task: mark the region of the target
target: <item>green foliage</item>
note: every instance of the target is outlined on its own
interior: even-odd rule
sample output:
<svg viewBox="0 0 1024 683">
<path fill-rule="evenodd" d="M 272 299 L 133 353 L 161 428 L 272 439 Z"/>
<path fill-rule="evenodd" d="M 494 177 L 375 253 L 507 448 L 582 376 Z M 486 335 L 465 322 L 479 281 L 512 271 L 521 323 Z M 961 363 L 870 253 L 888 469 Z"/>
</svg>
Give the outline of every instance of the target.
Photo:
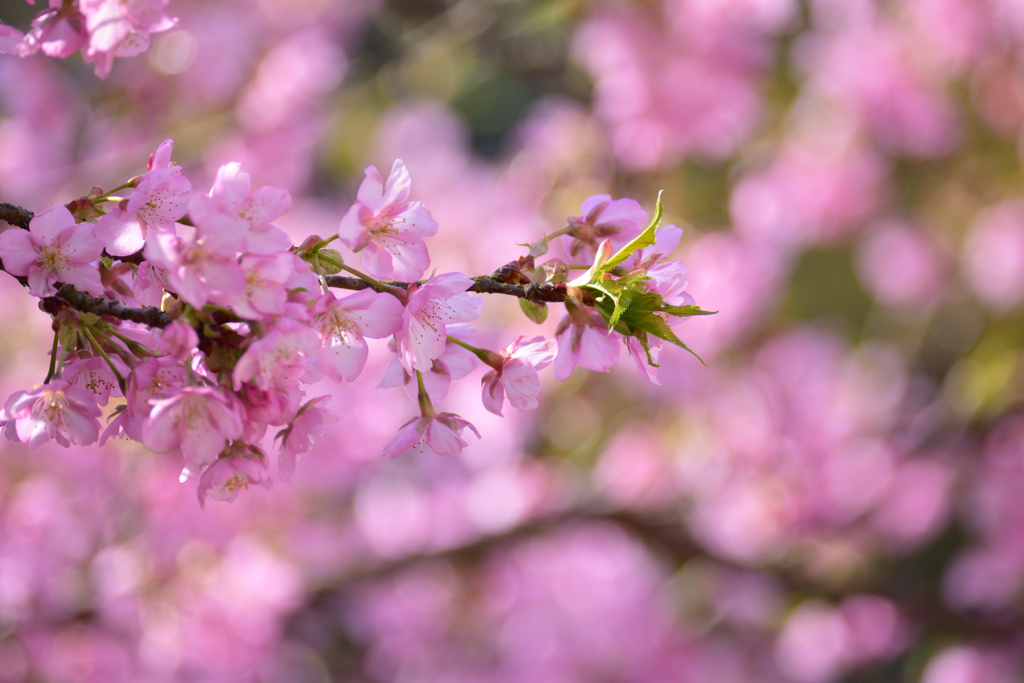
<svg viewBox="0 0 1024 683">
<path fill-rule="evenodd" d="M 548 309 L 545 302 L 540 302 L 536 303 L 520 297 L 519 302 L 520 306 L 527 318 L 538 324 L 544 323 L 548 316 Z"/>
</svg>

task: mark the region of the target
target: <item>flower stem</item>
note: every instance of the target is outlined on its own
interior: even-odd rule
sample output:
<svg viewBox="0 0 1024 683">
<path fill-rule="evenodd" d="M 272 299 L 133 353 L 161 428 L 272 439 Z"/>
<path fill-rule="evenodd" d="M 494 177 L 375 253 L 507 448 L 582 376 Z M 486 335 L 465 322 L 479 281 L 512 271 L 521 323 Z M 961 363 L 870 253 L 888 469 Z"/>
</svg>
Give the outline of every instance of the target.
<svg viewBox="0 0 1024 683">
<path fill-rule="evenodd" d="M 427 418 L 434 418 L 436 415 L 429 397 L 425 389 L 421 372 L 417 370 L 416 372 L 418 391 L 418 402 L 421 412 L 421 416 Z"/>
<path fill-rule="evenodd" d="M 349 272 L 370 284 L 379 291 L 390 293 L 404 303 L 403 304 L 407 303 L 408 295 L 406 291 L 400 288 L 385 284 L 365 274 L 346 264 L 340 264 L 340 268 Z"/>
<path fill-rule="evenodd" d="M 126 395 L 126 385 L 125 380 L 95 337 L 87 326 L 82 325 L 79 329 L 90 343 L 106 362 L 112 371 L 116 378 L 123 395 Z"/>
<path fill-rule="evenodd" d="M 547 235 L 543 237 L 540 241 L 546 244 L 551 240 L 557 237 L 568 234 L 573 230 L 573 226 L 568 226 L 568 225 Z"/>
<path fill-rule="evenodd" d="M 92 199 L 93 202 L 100 201 L 106 201 L 108 197 L 114 193 L 124 189 L 134 188 L 135 184 L 131 182 L 127 182 L 112 189 L 103 194 L 93 198 Z"/>
<path fill-rule="evenodd" d="M 310 249 L 310 251 L 317 251 L 340 237 L 336 234 L 331 237 L 321 240 L 315 243 Z"/>
<path fill-rule="evenodd" d="M 324 294 L 329 294 L 329 287 L 325 277 L 323 268 L 320 262 L 320 256 L 318 252 L 314 251 L 313 257 L 314 259 L 317 272 Z"/>
<path fill-rule="evenodd" d="M 125 336 L 111 328 L 107 330 L 108 334 L 112 335 L 124 343 L 130 352 L 139 358 L 141 352 L 146 355 L 154 357 L 158 355 L 149 349 L 148 347 Z"/>
<path fill-rule="evenodd" d="M 43 384 L 47 384 L 50 382 L 54 375 L 56 367 L 56 363 L 58 352 L 58 340 L 59 334 L 58 330 L 54 330 L 54 335 L 48 372 Z"/>
<path fill-rule="evenodd" d="M 501 371 L 504 361 L 501 355 L 489 350 L 476 347 L 450 335 L 447 335 L 447 341 L 462 347 L 474 354 L 483 362 L 496 370 Z"/>
</svg>

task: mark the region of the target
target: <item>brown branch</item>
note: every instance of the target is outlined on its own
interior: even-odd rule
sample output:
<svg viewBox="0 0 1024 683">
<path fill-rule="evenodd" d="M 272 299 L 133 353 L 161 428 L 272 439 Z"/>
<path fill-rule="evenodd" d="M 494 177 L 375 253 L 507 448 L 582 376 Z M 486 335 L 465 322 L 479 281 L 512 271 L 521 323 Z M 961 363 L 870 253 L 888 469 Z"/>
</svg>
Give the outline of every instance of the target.
<svg viewBox="0 0 1024 683">
<path fill-rule="evenodd" d="M 569 298 L 567 282 L 552 282 L 540 284 L 512 284 L 501 282 L 490 276 L 473 277 L 474 283 L 467 291 L 475 293 L 508 295 L 526 299 L 535 302 L 563 302 Z M 325 278 L 329 287 L 350 290 L 361 290 L 373 287 L 369 283 L 359 278 L 345 276 L 333 275 Z M 403 289 L 407 289 L 412 283 L 397 281 L 383 281 L 383 284 Z M 588 292 L 582 292 L 584 303 L 593 303 L 587 300 Z M 421 285 L 427 282 L 421 280 L 416 283 Z"/>
<path fill-rule="evenodd" d="M 24 229 L 29 229 L 29 224 L 35 213 L 20 206 L 8 203 L 0 202 L 0 219 L 14 226 Z"/>
<path fill-rule="evenodd" d="M 56 296 L 43 300 L 42 308 L 52 313 L 67 305 L 80 311 L 128 320 L 153 327 L 165 327 L 171 323 L 171 316 L 155 307 L 132 308 L 111 300 L 95 297 L 77 290 L 69 285 L 62 285 Z M 566 282 L 554 282 L 538 284 L 514 284 L 501 281 L 492 276 L 480 276 L 475 278 L 469 292 L 485 294 L 497 294 L 513 296 L 535 302 L 563 302 L 571 296 Z M 18 205 L 0 202 L 0 219 L 22 229 L 27 229 L 35 213 Z M 362 290 L 372 286 L 360 278 L 332 275 L 325 278 L 330 287 L 349 290 Z M 131 255 L 111 258 L 137 265 L 144 260 L 141 251 Z M 387 285 L 407 289 L 411 283 L 388 280 Z M 583 303 L 593 303 L 591 294 L 577 291 L 576 296 L 582 296 Z M 27 278 L 14 276 L 23 286 L 27 286 Z M 191 224 L 187 216 L 178 222 Z"/>
<path fill-rule="evenodd" d="M 41 306 L 47 313 L 56 314 L 64 306 L 69 306 L 81 312 L 90 313 L 100 316 L 108 316 L 141 324 L 154 328 L 163 328 L 169 325 L 173 319 L 169 314 L 155 307 L 147 307 L 135 308 L 126 306 L 118 302 L 97 297 L 76 290 L 73 286 L 65 284 L 60 287 L 56 296 L 43 299 Z"/>
</svg>

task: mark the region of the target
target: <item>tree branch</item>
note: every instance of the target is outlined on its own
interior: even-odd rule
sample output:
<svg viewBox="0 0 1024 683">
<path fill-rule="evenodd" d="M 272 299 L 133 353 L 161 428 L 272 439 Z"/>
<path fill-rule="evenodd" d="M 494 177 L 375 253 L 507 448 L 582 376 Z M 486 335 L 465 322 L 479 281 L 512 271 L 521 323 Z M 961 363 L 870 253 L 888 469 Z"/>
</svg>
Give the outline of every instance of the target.
<svg viewBox="0 0 1024 683">
<path fill-rule="evenodd" d="M 20 206 L 8 203 L 0 202 L 0 220 L 5 221 L 14 226 L 24 229 L 29 229 L 29 224 L 35 213 Z"/>
<path fill-rule="evenodd" d="M 475 293 L 508 295 L 536 302 L 564 302 L 569 296 L 566 282 L 554 282 L 539 284 L 512 284 L 501 282 L 491 276 L 480 276 L 473 278 L 474 283 L 467 291 Z M 369 283 L 359 278 L 345 276 L 333 275 L 326 278 L 328 286 L 339 289 L 354 290 L 360 290 L 373 287 Z M 412 283 L 397 281 L 383 281 L 383 284 L 403 289 L 407 289 Z M 425 281 L 421 280 L 416 283 L 422 285 Z"/>
<path fill-rule="evenodd" d="M 96 297 L 76 290 L 73 286 L 65 284 L 60 287 L 56 297 L 49 297 L 42 300 L 42 308 L 52 314 L 58 313 L 62 306 L 69 306 L 81 312 L 90 313 L 100 316 L 109 316 L 142 324 L 155 328 L 164 328 L 172 322 L 172 316 L 156 307 L 147 307 L 135 308 L 126 306 L 118 302 Z"/>
<path fill-rule="evenodd" d="M 173 320 L 168 314 L 154 307 L 132 308 L 111 300 L 95 297 L 77 290 L 69 285 L 62 285 L 59 290 L 57 296 L 44 299 L 41 307 L 48 312 L 57 313 L 65 304 L 79 311 L 131 321 L 153 327 L 164 328 Z M 468 291 L 473 293 L 509 295 L 535 302 L 564 302 L 570 295 L 565 282 L 553 282 L 538 284 L 513 284 L 501 281 L 493 276 L 477 276 Z M 26 231 L 35 213 L 18 205 L 0 202 L 0 219 Z M 336 275 L 326 276 L 327 285 L 334 288 L 349 290 L 359 290 L 370 288 L 370 284 L 359 278 Z M 141 251 L 131 255 L 111 258 L 139 265 L 144 259 Z M 387 280 L 386 285 L 406 289 L 413 283 Z M 575 295 L 584 297 L 583 303 L 592 304 L 592 297 L 586 291 Z M 27 278 L 14 276 L 23 286 L 27 286 Z"/>
</svg>

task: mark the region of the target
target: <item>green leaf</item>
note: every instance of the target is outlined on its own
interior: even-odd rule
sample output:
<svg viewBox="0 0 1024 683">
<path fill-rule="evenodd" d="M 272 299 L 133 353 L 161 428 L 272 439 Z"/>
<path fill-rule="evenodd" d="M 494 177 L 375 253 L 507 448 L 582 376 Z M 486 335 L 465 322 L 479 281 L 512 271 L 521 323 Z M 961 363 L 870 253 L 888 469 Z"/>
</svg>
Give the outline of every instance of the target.
<svg viewBox="0 0 1024 683">
<path fill-rule="evenodd" d="M 687 317 L 709 315 L 717 314 L 717 311 L 706 311 L 695 305 L 679 306 L 675 306 L 663 304 L 660 310 L 676 317 Z"/>
<path fill-rule="evenodd" d="M 623 262 L 637 250 L 653 245 L 655 241 L 655 233 L 660 224 L 663 214 L 663 208 L 661 199 L 662 191 L 659 191 L 654 215 L 649 225 L 635 238 L 628 243 L 601 266 L 601 270 L 606 272 Z"/>
<path fill-rule="evenodd" d="M 547 319 L 548 313 L 548 309 L 545 302 L 535 303 L 524 298 L 520 298 L 519 301 L 520 306 L 525 315 L 532 321 L 538 324 L 542 323 Z"/>
</svg>

